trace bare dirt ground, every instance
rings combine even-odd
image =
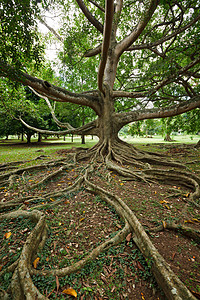
[[[124,299],[163,300],[167,298],[159,288],[150,270],[151,262],[145,260],[132,239],[132,235],[128,234],[123,242],[102,253],[94,260],[89,261],[85,266],[75,273],[63,276],[46,275],[45,270],[59,269],[69,266],[83,258],[95,247],[118,233],[122,228],[124,224],[114,209],[93,193],[83,186],[73,190],[69,189],[85,170],[88,161],[73,163],[71,151],[62,149],[55,153],[54,157],[65,159],[68,163],[67,168],[60,171],[60,165],[51,165],[52,158],[43,156],[36,163],[49,162],[45,166],[38,169],[26,170],[21,174],[15,174],[8,183],[2,181],[0,192],[1,210],[3,214],[18,209],[23,206],[23,210],[37,209],[45,214],[48,227],[47,239],[43,248],[34,255],[31,264],[36,272],[32,274],[33,282],[42,294],[50,299],[89,299]],[[153,243],[175,273],[184,283],[197,299],[200,299],[200,260],[199,241],[183,235],[180,230],[173,230],[165,228],[165,222],[175,222],[181,220],[181,224],[199,230],[200,220],[200,213],[199,202],[196,206],[188,201],[191,190],[184,188],[178,184],[173,186],[167,183],[153,183],[149,184],[140,181],[126,180],[113,171],[109,171],[100,162],[93,174],[91,182],[119,196],[133,211],[145,229]],[[0,238],[1,242],[0,251],[0,288],[10,293],[9,285],[13,276],[14,264],[19,258],[24,244],[34,226],[34,222],[22,216],[12,219],[1,220],[0,229]],[[187,165],[196,175],[200,175],[200,149],[194,149],[194,145],[185,146],[167,145],[153,145],[154,149]],[[10,172],[9,168],[3,170],[4,174]],[[41,182],[45,175],[47,181]],[[21,163],[22,167],[30,165]],[[147,150],[148,146],[140,146]],[[6,207],[5,203],[12,204]],[[41,276],[43,271],[46,276]],[[46,177],[53,174],[56,176]]]

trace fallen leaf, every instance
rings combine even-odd
[[[176,254],[176,253],[175,251],[172,255],[172,260],[174,260],[174,258]]]
[[[165,203],[169,203],[169,202],[165,200],[161,200],[160,202],[161,204]]]
[[[142,264],[138,261],[137,260],[137,265],[138,269],[141,269],[139,270],[144,271],[144,268]]]
[[[59,283],[58,276],[56,276],[56,280],[57,292],[58,294],[59,286],[60,286]]]
[[[0,266],[0,272],[2,270],[3,266]]]
[[[84,217],[79,220],[81,223],[85,218]]]
[[[33,264],[33,265],[36,270],[37,266],[37,265],[40,259],[38,256],[34,261]]]
[[[168,210],[169,209],[171,208],[169,206],[165,204],[165,206]]]
[[[11,235],[13,233],[10,232],[8,232],[4,234],[4,236],[7,240]]]
[[[116,227],[120,229],[123,227],[119,224],[116,224]]]
[[[77,293],[73,288],[69,288],[64,290],[61,292],[75,297],[76,299],[77,295]]]
[[[129,233],[126,238],[126,241],[129,242],[130,242],[132,235],[132,233]]]
[[[55,199],[51,198],[50,199],[51,201],[55,201]]]
[[[194,224],[195,222],[191,220],[185,220],[184,223],[190,223]]]
[[[166,221],[162,221],[163,227],[165,229],[167,225]]]
[[[200,223],[200,220],[199,220],[195,218],[191,219],[196,222]]]

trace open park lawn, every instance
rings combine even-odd
[[[37,223],[37,211],[45,217],[45,230],[35,232],[35,241],[32,246],[33,253],[29,255],[30,272],[33,283],[42,294],[50,299],[124,299],[149,300],[166,299],[165,295],[159,288],[150,270],[151,262],[146,260],[136,246],[134,239],[134,234],[129,233],[121,243],[110,248],[93,259],[89,259],[73,273],[66,273],[66,268],[84,258],[95,248],[121,231],[125,223],[113,207],[81,182],[89,162],[87,160],[74,162],[76,152],[75,148],[67,149],[62,145],[53,151],[48,152],[48,145],[40,145],[33,147],[27,147],[25,158],[18,162],[12,163],[8,160],[0,163],[0,206],[1,210],[0,229],[0,288],[9,294],[13,274],[23,250]],[[151,241],[175,273],[184,283],[197,299],[200,299],[200,253],[199,248],[200,202],[194,202],[190,200],[191,187],[181,186],[177,177],[177,184],[166,182],[146,182],[138,180],[126,180],[113,171],[109,170],[98,160],[93,170],[88,176],[91,183],[112,193],[121,198],[135,214],[147,233]],[[158,152],[187,166],[187,171],[191,171],[200,177],[200,149],[195,149],[194,145],[168,144],[137,145],[137,147],[146,151]],[[194,237],[174,226],[170,227],[171,223],[189,227],[197,233]],[[20,152],[21,147],[12,145],[12,151]],[[9,212],[13,213],[12,217],[5,218],[1,217]],[[61,271],[57,273],[51,271],[55,269]],[[25,212],[20,215],[20,209]]]

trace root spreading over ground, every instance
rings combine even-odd
[[[1,260],[0,265],[0,276],[2,284],[0,291],[0,299],[69,299],[73,297],[81,299],[200,299],[200,277],[197,272],[200,265],[199,248],[200,240],[199,219],[200,177],[198,168],[200,161],[196,160],[200,153],[198,149],[190,148],[184,157],[185,165],[179,151],[173,161],[166,158],[168,153],[139,150],[132,146],[120,141],[112,143],[98,144],[90,149],[82,151],[60,151],[59,158],[53,159],[44,155],[37,157],[31,161],[8,162],[0,165],[0,207],[1,235],[2,245],[0,249]],[[196,167],[195,172],[191,172],[194,165]]]

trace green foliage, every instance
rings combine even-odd
[[[1,37],[0,44],[0,60],[10,63],[19,67],[23,66],[25,62],[29,62],[33,61],[38,66],[42,59],[43,46],[40,43],[39,38],[37,32],[37,27],[36,18],[40,11],[38,4],[38,1],[34,0],[35,1],[26,0],[18,1],[10,1],[2,0],[0,7],[0,33]]]

